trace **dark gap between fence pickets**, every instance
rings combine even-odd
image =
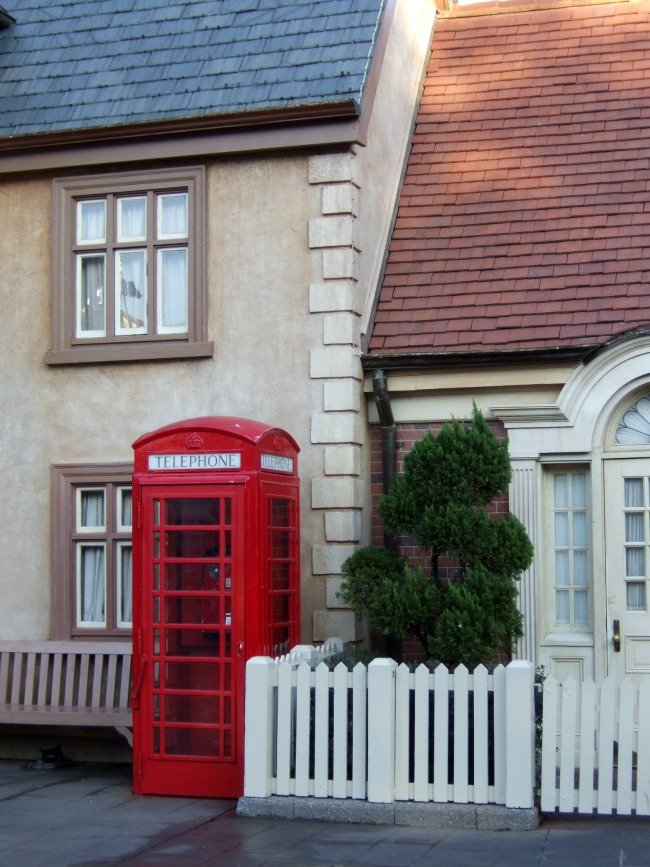
[[[490,690],[487,697],[488,706],[487,710],[488,722],[487,742],[488,758],[488,786],[495,786],[494,748],[495,744],[494,719],[494,692]],[[468,785],[474,785],[475,760],[474,753],[474,691],[470,689],[468,697],[468,727],[467,736],[468,758]],[[412,688],[409,692],[409,734],[408,781],[413,785],[415,776],[415,692]],[[448,757],[447,782],[451,785],[454,781],[454,717],[455,711],[454,694],[451,690],[448,695]],[[435,690],[430,690],[429,695],[429,719],[428,781],[431,786],[434,781],[435,698]],[[353,690],[348,686],[347,723],[347,781],[352,782],[353,764]],[[334,762],[334,688],[329,687],[328,726],[328,778],[333,780]],[[314,780],[315,770],[315,688],[310,686],[309,749],[309,777]],[[291,777],[295,778],[296,766],[296,736],[295,717],[292,721],[290,768]],[[277,711],[273,717],[277,722]],[[275,698],[277,706],[277,692]],[[277,773],[276,766],[273,773]]]

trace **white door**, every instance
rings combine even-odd
[[[605,461],[605,516],[607,619],[606,629],[608,673],[620,677],[629,676],[638,683],[650,674],[650,593],[648,585],[650,574],[650,459],[622,459]]]

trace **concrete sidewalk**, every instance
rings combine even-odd
[[[131,796],[129,766],[84,765],[56,770],[32,770],[20,762],[0,761],[0,867],[69,867],[85,865],[173,865],[177,867],[203,864],[228,865],[366,865],[464,867],[527,867],[531,865],[562,865],[598,867],[647,867],[650,863],[650,820],[578,819],[545,821],[538,830],[525,832],[439,831],[410,827],[332,824],[320,822],[267,820],[236,818],[234,801]]]

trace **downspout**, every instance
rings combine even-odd
[[[386,375],[383,369],[376,369],[373,373],[373,393],[381,427],[382,473],[382,489],[385,494],[389,492],[397,476],[397,451],[396,428],[390,400]],[[386,635],[386,652],[389,657],[399,662],[403,661],[402,647],[400,639],[392,635]],[[396,551],[398,547],[397,540],[384,531],[384,547]]]
[[[373,393],[381,427],[382,441],[381,445],[382,457],[382,489],[384,494],[388,493],[396,479],[397,471],[397,452],[396,427],[392,410],[385,371],[377,368],[373,373]],[[398,541],[384,532],[384,547],[396,550]]]

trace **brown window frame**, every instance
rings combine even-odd
[[[196,358],[211,357],[215,348],[213,342],[207,340],[207,288],[205,284],[205,171],[203,166],[190,166],[141,171],[58,178],[53,181],[51,348],[45,354],[45,363],[52,365]],[[76,253],[81,252],[76,239],[76,204],[85,199],[112,199],[118,196],[147,196],[149,200],[156,193],[188,192],[188,331],[183,333],[158,334],[152,310],[149,315],[150,327],[148,334],[110,335],[103,337],[76,337]],[[117,244],[116,239],[88,246],[89,253],[105,251],[107,258],[119,247],[141,247],[151,251],[157,249],[151,230],[157,220],[153,213],[149,219],[146,241],[141,244]],[[149,296],[154,295],[152,264],[149,271]],[[178,246],[174,241],[166,246]]]
[[[115,502],[110,496],[106,497],[106,531],[87,534],[88,542],[99,541],[102,536],[106,541],[106,625],[99,627],[76,626],[76,550],[77,542],[84,538],[77,531],[76,491],[80,488],[103,488],[111,492],[120,487],[130,487],[132,483],[133,465],[126,463],[53,465],[51,469],[52,534],[51,557],[51,638],[57,640],[96,638],[102,640],[113,637],[123,639],[131,635],[133,629],[118,626],[116,617],[118,584],[115,551],[120,542],[131,540],[131,535],[119,530],[115,510]]]

